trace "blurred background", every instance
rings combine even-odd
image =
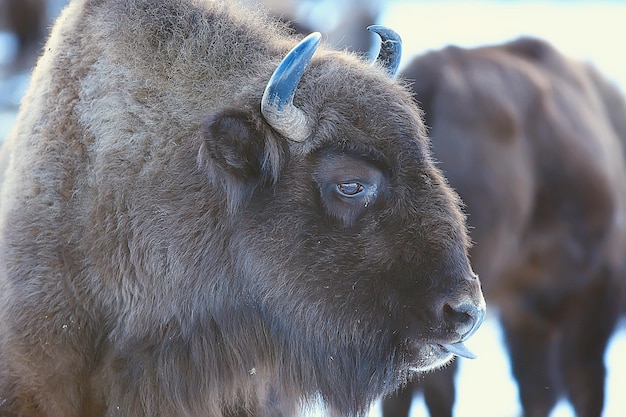
[[[378,40],[364,28],[375,22],[393,27],[403,38],[403,56],[401,68],[412,58],[428,50],[441,48],[451,44],[467,47],[504,42],[525,35],[533,35],[547,40],[565,54],[591,63],[622,91],[626,93],[626,1],[534,1],[512,0],[505,1],[351,0],[263,0],[277,15],[292,22],[299,31],[319,30],[330,44],[338,48],[345,48],[372,55],[376,53]],[[0,0],[0,142],[7,135],[13,124],[20,100],[28,84],[29,75],[53,21],[65,4],[66,0]],[[475,361],[462,360],[457,378],[456,416],[511,417],[521,414],[516,388],[511,376],[507,357],[502,348],[502,334],[492,311],[490,317],[479,332],[467,344],[480,357]],[[608,373],[605,417],[626,416],[626,397],[623,393],[626,382],[626,321],[622,320],[606,354]],[[551,417],[574,417],[568,405],[561,403]],[[418,398],[410,412],[413,417],[429,415]],[[372,416],[380,416],[380,410],[378,406],[372,408]],[[312,410],[311,416],[319,412]]]

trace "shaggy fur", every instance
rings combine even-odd
[[[35,70],[15,127],[2,150],[0,225],[0,416],[228,416],[292,414],[302,405],[319,399],[339,416],[363,415],[372,401],[401,384],[411,372],[427,370],[449,361],[452,355],[440,345],[459,341],[472,331],[484,309],[480,285],[467,260],[468,239],[458,199],[433,165],[419,112],[407,90],[386,76],[384,70],[355,56],[319,48],[299,84],[294,102],[310,119],[315,132],[302,144],[276,134],[259,113],[262,93],[272,73],[297,40],[258,11],[221,1],[179,0],[73,0],[59,19]],[[340,187],[351,188],[363,186],[367,198],[339,194]]]
[[[619,315],[619,302],[624,298],[626,247],[626,196],[624,154],[626,139],[626,103],[618,90],[588,65],[568,59],[542,40],[525,38],[505,44],[468,50],[452,47],[416,58],[404,71],[404,76],[415,80],[414,89],[418,101],[424,106],[427,125],[431,126],[434,155],[441,161],[444,172],[467,205],[468,219],[475,244],[471,252],[472,264],[481,277],[488,301],[499,309],[525,417],[547,417],[558,399],[564,394],[580,417],[600,417],[603,409],[605,369],[602,357]],[[453,371],[426,376],[423,382],[432,417],[451,416],[454,398]],[[411,397],[406,391],[386,401],[386,417],[406,416]]]

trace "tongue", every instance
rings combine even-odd
[[[466,358],[471,359],[475,359],[476,355],[472,352],[461,342],[453,344],[442,344],[443,348],[447,350],[451,353],[457,356]]]

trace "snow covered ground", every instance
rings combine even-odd
[[[623,53],[626,36],[626,1],[614,0],[587,0],[569,1],[561,0],[541,1],[509,0],[505,1],[485,0],[395,0],[387,2],[380,23],[390,25],[402,35],[404,50],[402,65],[411,59],[414,55],[427,50],[440,48],[450,44],[466,47],[471,47],[510,40],[523,35],[531,35],[546,39],[567,55],[592,62],[626,91],[626,57]]]
[[[414,55],[429,49],[437,49],[449,44],[469,47],[506,41],[522,35],[534,35],[547,39],[568,55],[590,61],[626,92],[626,57],[623,44],[626,38],[626,2],[618,1],[422,1],[395,0],[388,1],[380,22],[393,27],[402,35],[404,42],[404,65]],[[472,361],[462,360],[458,377],[458,395],[455,410],[458,417],[511,417],[519,415],[520,410],[515,386],[510,374],[508,360],[502,348],[500,328],[492,318],[487,320],[481,330],[467,343],[480,358]],[[605,417],[626,417],[626,396],[623,392],[626,385],[626,319],[612,340],[606,356],[608,371]],[[27,73],[9,77],[0,72],[0,141],[4,138],[13,124],[17,105],[27,83]],[[11,56],[11,38],[0,32],[0,65]],[[570,407],[562,403],[550,417],[574,417]],[[412,417],[427,416],[422,401],[417,401],[412,410]],[[380,416],[379,408],[374,407],[370,417]],[[62,0],[52,0],[57,11]]]

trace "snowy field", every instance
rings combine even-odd
[[[616,1],[536,1],[532,2],[520,1],[396,1],[388,1],[380,23],[390,25],[402,35],[404,42],[403,66],[414,55],[429,49],[437,49],[449,44],[469,47],[506,41],[522,35],[533,35],[547,39],[568,55],[590,61],[626,92],[626,55],[623,43],[626,39],[626,2]],[[459,417],[517,417],[520,412],[516,389],[509,372],[508,360],[502,348],[500,328],[492,317],[487,320],[479,332],[467,344],[480,357],[474,361],[462,360],[457,380],[458,392],[455,415]],[[608,374],[605,417],[626,417],[626,396],[623,391],[626,386],[626,320],[622,320],[619,330],[613,338],[606,356]],[[5,137],[14,121],[16,107],[27,83],[27,75],[8,76],[0,72],[0,141]],[[13,47],[9,36],[0,33],[0,65],[11,56]],[[550,417],[573,417],[572,409],[561,403]],[[412,417],[428,416],[422,402],[417,400],[412,410]],[[380,416],[378,407],[373,407],[371,417]]]
[[[403,65],[416,54],[431,49],[439,49],[450,44],[466,47],[471,47],[507,41],[523,35],[537,36],[547,40],[567,55],[591,62],[626,92],[626,57],[623,52],[626,39],[626,1],[581,0],[541,1],[508,0],[504,1],[451,1],[447,0],[433,1],[398,0],[388,2],[380,22],[391,26],[402,35],[404,48]]]

